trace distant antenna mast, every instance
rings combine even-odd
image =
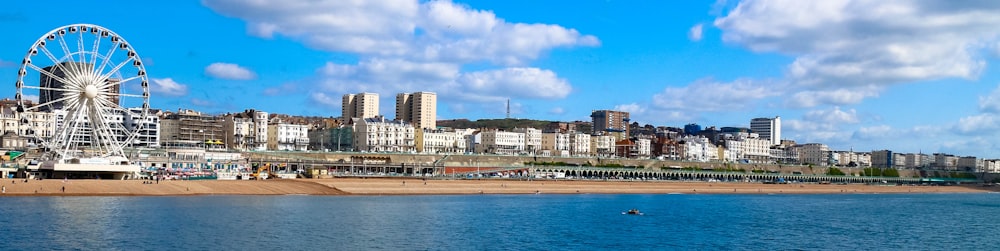
[[[506,105],[506,118],[509,119],[510,119],[510,100],[508,97]]]

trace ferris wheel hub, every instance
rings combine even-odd
[[[87,85],[85,88],[84,92],[84,96],[87,98],[92,99],[96,97],[98,92],[98,90],[96,86],[94,85]]]

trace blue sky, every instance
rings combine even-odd
[[[5,34],[0,42],[0,73],[4,96],[13,97],[18,64],[33,41],[55,27],[75,23],[92,23],[111,29],[127,39],[143,59],[152,80],[152,107],[169,110],[192,109],[213,113],[234,112],[252,108],[277,113],[339,117],[341,95],[366,91],[380,93],[382,113],[392,118],[394,95],[399,92],[433,91],[439,94],[439,119],[504,117],[503,103],[510,98],[514,117],[561,121],[588,120],[591,109],[627,110],[638,123],[681,127],[689,122],[709,126],[748,126],[750,118],[782,116],[784,137],[802,143],[822,142],[834,149],[863,151],[889,149],[900,152],[949,153],[999,159],[1000,81],[997,68],[1000,40],[1000,2],[968,3],[913,1],[575,1],[570,5],[555,1],[261,1],[209,0],[202,1],[102,2],[98,11],[86,11],[62,1],[9,2],[0,12]]]

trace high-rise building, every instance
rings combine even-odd
[[[629,135],[629,129],[630,115],[628,112],[605,110],[594,110],[591,115],[594,134],[599,134],[599,132],[616,132],[625,133],[622,135]]]
[[[772,145],[777,145],[781,144],[781,127],[780,116],[777,116],[773,118],[755,118],[751,120],[750,125],[751,130],[759,135],[759,137],[770,141]]]
[[[396,115],[395,119],[411,123],[415,128],[422,129],[436,129],[436,93],[430,92],[417,92],[415,93],[399,93],[396,97]]]
[[[378,116],[379,110],[379,97],[377,93],[360,93],[358,94],[347,94],[343,96],[342,107],[342,116],[345,121],[350,121],[350,118],[374,118]]]

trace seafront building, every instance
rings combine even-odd
[[[142,130],[129,147],[146,148],[147,164],[161,167],[168,163],[180,163],[172,167],[193,167],[200,161],[215,159],[237,159],[231,156],[208,156],[212,153],[232,151],[306,151],[310,150],[450,154],[471,153],[568,157],[611,157],[708,162],[776,164],[797,164],[854,168],[867,167],[956,171],[1000,172],[1000,160],[986,160],[972,156],[961,157],[949,154],[901,153],[885,150],[867,152],[835,151],[820,143],[797,144],[790,140],[781,140],[780,117],[752,119],[750,128],[712,126],[703,130],[697,124],[689,124],[683,128],[636,126],[630,129],[628,112],[604,110],[591,111],[592,122],[551,122],[542,129],[523,127],[509,130],[460,128],[436,128],[436,94],[427,92],[397,94],[397,120],[388,120],[377,114],[377,93],[345,94],[345,104],[342,113],[373,117],[352,119],[346,123],[338,123],[342,118],[307,118],[272,114],[256,110],[220,115],[209,115],[193,110],[179,109],[175,112],[150,110],[152,116],[140,122],[135,109],[108,115],[110,120],[124,120],[128,125],[143,126]],[[36,141],[45,138],[21,137],[31,132],[50,137],[59,125],[64,124],[65,114],[60,109],[49,112],[15,113],[16,101],[0,100],[0,148],[11,149],[37,146]],[[163,149],[170,159],[158,158],[155,149]],[[81,142],[89,140],[84,134],[80,136]],[[582,134],[577,128],[589,131]]]
[[[416,152],[415,129],[412,124],[397,120],[386,120],[383,118],[371,118],[367,119],[353,118],[354,132],[354,146],[356,150],[364,152],[399,152],[412,153]]]
[[[416,151],[420,153],[441,154],[456,154],[466,152],[467,142],[466,137],[470,135],[474,132],[472,129],[450,130],[433,130],[425,129],[423,130],[415,130],[415,141]]]
[[[542,150],[542,130],[537,129],[533,128],[514,128],[512,132],[520,133],[524,134],[525,140],[524,150],[526,153],[535,154]]]
[[[437,96],[434,92],[417,92],[415,93],[399,93],[396,97],[396,120],[408,122],[413,124],[415,128],[422,129],[436,129]]]
[[[570,143],[569,134],[557,132],[551,132],[547,133],[542,133],[541,138],[541,145],[542,155],[549,156],[568,156],[571,154],[569,153]]]
[[[684,159],[692,161],[702,162],[706,162],[719,159],[719,154],[718,147],[711,143],[706,137],[700,136],[685,136],[680,139],[684,144]]]
[[[309,127],[306,125],[301,125],[286,123],[279,120],[272,120],[268,127],[268,145],[267,149],[274,151],[306,151],[309,144],[308,131]]]
[[[615,137],[608,135],[595,135],[591,137],[591,148],[590,152],[593,156],[602,157],[606,157],[615,156]]]
[[[342,99],[342,118],[348,119],[353,118],[374,118],[379,115],[379,95],[376,93],[369,93],[348,94],[344,95]]]
[[[54,134],[56,127],[56,118],[54,113],[48,112],[37,112],[31,111],[20,113],[16,113],[16,104],[13,100],[5,99],[0,102],[0,129],[3,133],[10,132],[23,136],[32,135],[45,139],[50,137]]]
[[[260,151],[267,150],[268,142],[268,135],[269,113],[251,109],[235,114],[227,114],[223,116],[223,132],[226,136],[224,142],[228,149],[234,149],[244,151]]]
[[[476,153],[481,153],[507,155],[513,155],[523,153],[525,152],[525,133],[510,132],[497,130],[480,131],[481,142],[476,150]]]
[[[590,156],[591,135],[582,133],[570,133],[569,136],[569,150],[571,155],[576,156]]]
[[[780,116],[777,116],[773,118],[755,118],[750,121],[750,129],[754,132],[761,136],[760,138],[770,141],[770,145],[777,145],[781,144],[781,121]]]
[[[185,145],[193,143],[203,148],[225,148],[224,143],[226,136],[221,117],[208,115],[194,110],[184,109],[178,109],[177,113],[165,112],[160,115],[161,131],[161,138],[165,146],[176,145]]]
[[[762,139],[755,133],[739,132],[721,134],[723,145],[728,153],[721,155],[726,160],[747,163],[771,163],[770,146],[770,140]]]
[[[628,112],[605,110],[593,110],[591,115],[594,134],[600,134],[597,132],[605,132],[618,137],[617,140],[621,140],[630,135],[629,131],[630,115]]]

